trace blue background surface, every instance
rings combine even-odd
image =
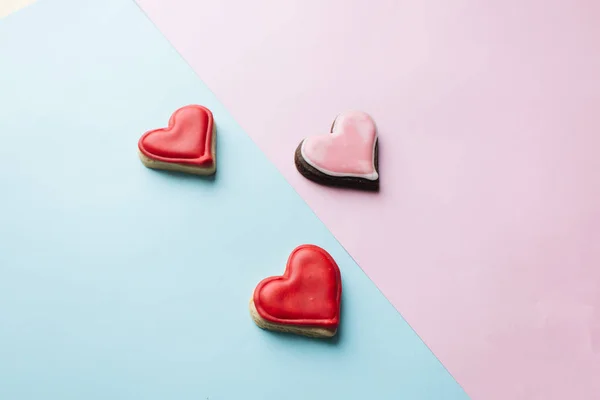
[[[214,399],[467,399],[466,395],[432,354],[199,79],[130,0],[44,0],[0,21],[0,399]],[[248,302],[255,285],[266,276],[281,274],[290,251],[302,243],[314,243],[327,249],[339,263],[343,278],[342,324],[336,339],[323,341],[263,331],[256,327],[248,314]],[[145,130],[165,126],[173,110],[190,103],[204,104],[213,110],[218,130],[218,172],[214,180],[145,169],[136,155],[137,140]]]

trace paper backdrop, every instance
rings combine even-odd
[[[131,0],[43,0],[0,21],[0,247],[0,400],[209,399],[292,400],[363,399],[468,400],[466,394],[203,83]],[[287,257],[297,245],[313,242],[329,251],[340,267],[343,283],[341,326],[334,340],[317,340],[263,331],[249,317],[248,302],[256,284],[265,277],[283,273]],[[137,141],[144,131],[165,126],[173,110],[190,103],[200,103],[212,109],[217,127],[217,174],[213,180],[146,169],[137,157]]]
[[[591,0],[563,1],[533,0],[410,0],[402,1],[336,0],[244,1],[138,0],[139,4],[371,278],[475,400],[597,400],[600,396],[600,141],[600,2]],[[293,151],[304,136],[327,132],[335,115],[347,109],[360,109],[372,114],[379,127],[381,191],[378,195],[327,189],[306,181],[294,170]]]
[[[0,18],[5,16],[30,4],[36,1],[34,0],[2,0],[0,3]]]

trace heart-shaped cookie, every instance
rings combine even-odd
[[[366,113],[358,111],[350,111],[338,115],[332,126],[330,134],[310,137],[303,140],[298,147],[295,154],[295,163],[298,170],[304,177],[319,183],[332,186],[340,186],[371,190],[378,190],[379,186],[377,132],[375,124],[371,117]]]
[[[296,248],[289,257],[284,275],[266,278],[257,285],[250,303],[251,316],[258,326],[265,329],[287,332],[314,337],[330,337],[335,335],[339,324],[339,319],[342,287],[340,271],[333,258],[323,249],[314,245],[303,245]]]
[[[150,168],[180,171],[201,175],[207,175],[214,174],[216,170],[216,129],[211,111],[201,105],[188,105],[177,110],[172,114],[167,128],[156,129],[146,132],[138,141],[139,156],[144,165]]]

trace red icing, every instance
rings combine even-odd
[[[264,319],[274,323],[292,325],[315,326],[336,329],[339,323],[339,317],[342,287],[340,271],[333,258],[322,248],[312,245],[303,245],[298,247],[291,253],[283,276],[271,277],[265,279],[259,283],[254,292],[253,300],[259,315]]]
[[[211,150],[214,138],[213,127],[214,122],[211,111],[200,105],[188,105],[177,110],[172,114],[167,128],[157,129],[146,132],[140,139],[138,145],[140,151],[147,157],[154,160],[171,163],[185,164],[197,166],[210,166],[214,161]]]

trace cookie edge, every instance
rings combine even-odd
[[[300,143],[296,149],[294,158],[296,168],[301,175],[313,182],[327,186],[366,190],[369,191],[379,191],[379,177],[375,180],[371,180],[364,178],[355,177],[333,176],[322,172],[310,165],[304,158],[301,150],[305,139],[300,142]],[[374,157],[374,162],[375,170],[379,176],[378,151],[378,137],[375,142]]]
[[[289,333],[314,338],[330,338],[336,335],[337,329],[331,329],[316,327],[303,326],[283,324],[274,323],[266,320],[260,316],[254,303],[254,299],[251,297],[249,304],[249,309],[251,317],[257,326],[262,329],[279,332]]]
[[[212,140],[211,147],[211,154],[213,161],[211,165],[206,167],[194,166],[186,164],[176,163],[171,163],[150,158],[138,149],[138,154],[140,159],[144,166],[151,169],[172,171],[204,176],[214,175],[216,172],[217,157],[216,159],[216,145],[217,139],[216,124],[213,124]]]

